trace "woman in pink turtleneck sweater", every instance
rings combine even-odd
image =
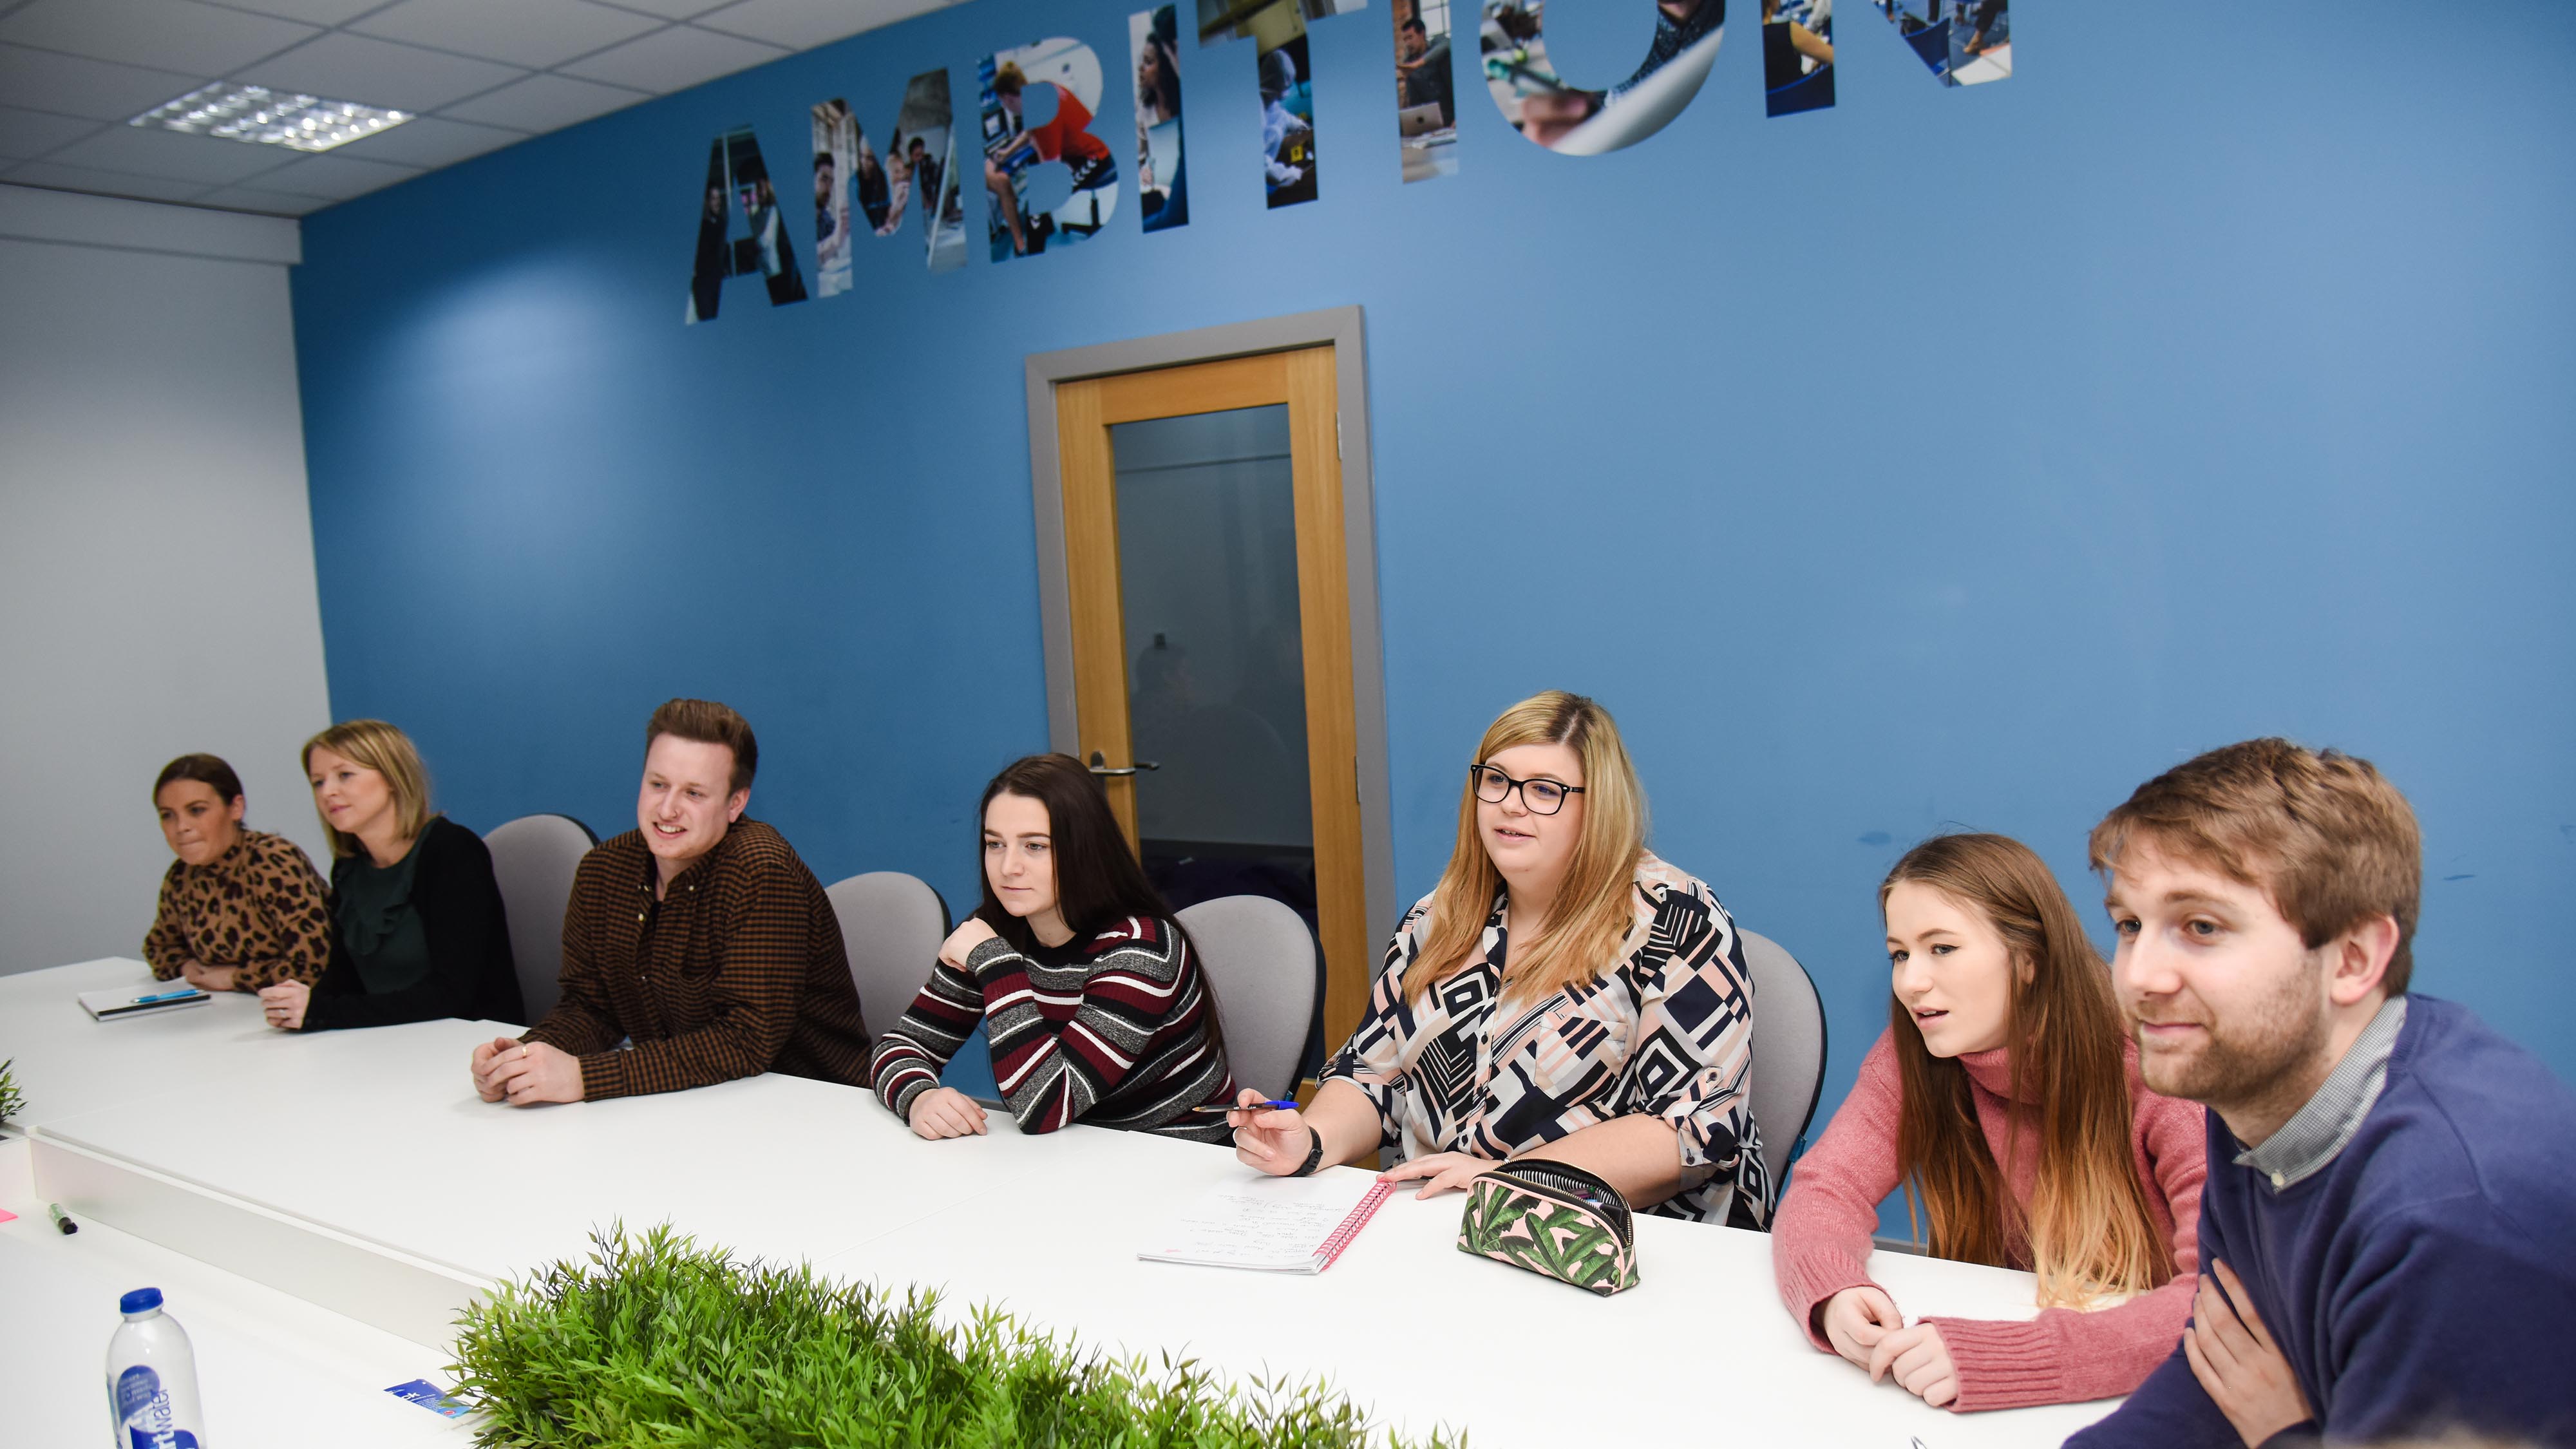
[[[1897,863],[1881,890],[1892,970],[1891,1024],[1864,1058],[1857,1083],[1818,1142],[1800,1160],[1773,1227],[1774,1268],[1784,1303],[1818,1347],[1897,1381],[1929,1403],[1966,1412],[2127,1394],[2172,1352],[2192,1308],[2199,1199],[2207,1166],[2202,1108],[2145,1090],[2104,969],[2044,862],[2001,835],[1954,835],[1924,841]],[[2028,1322],[1930,1317],[1911,1327],[1866,1270],[1880,1202],[1903,1183],[1924,1207],[1935,1254],[2037,1271],[2043,1312]]]

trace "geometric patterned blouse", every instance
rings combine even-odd
[[[1683,1168],[1683,1189],[1652,1213],[1765,1230],[1777,1198],[1750,1110],[1752,985],[1735,924],[1704,883],[1642,851],[1634,875],[1634,920],[1617,966],[1543,999],[1500,1002],[1501,965],[1506,959],[1505,894],[1498,894],[1474,958],[1427,993],[1418,1008],[1406,1003],[1403,982],[1423,942],[1428,896],[1400,924],[1372,993],[1371,1011],[1320,1078],[1347,1080],[1368,1095],[1380,1114],[1383,1144],[1404,1160],[1449,1150],[1497,1160],[1530,1152],[1577,1130],[1627,1115],[1654,1114],[1675,1127]]]

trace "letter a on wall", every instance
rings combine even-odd
[[[987,230],[992,261],[1072,246],[1100,233],[1114,214],[1118,196],[1118,171],[1111,148],[1089,130],[1104,88],[1100,58],[1088,45],[1062,37],[989,54],[979,65],[985,182],[991,201]],[[1060,185],[1067,189],[1063,201],[1050,200]]]
[[[1198,0],[1200,42],[1203,47],[1246,35],[1256,41],[1258,89],[1262,108],[1262,159],[1267,205],[1273,209],[1313,200],[1319,195],[1311,67],[1307,31],[1309,22],[1366,8],[1363,0]]]
[[[715,319],[727,278],[762,275],[773,306],[804,301],[806,296],[782,210],[753,132],[745,127],[720,136],[711,146],[706,184],[701,199],[695,265],[685,319],[689,323]],[[748,234],[729,238],[729,216],[739,210]]]
[[[1971,85],[2009,78],[2012,72],[2009,0],[1872,0],[1940,81],[1949,86]]]
[[[1542,17],[1552,0],[1483,0],[1480,50],[1489,91],[1507,121],[1531,141],[1565,155],[1593,155],[1621,149],[1649,137],[1669,124],[1698,94],[1723,39],[1726,0],[1663,0],[1655,5],[1655,30],[1647,57],[1629,78],[1606,91],[1582,90],[1554,71],[1542,37]]]

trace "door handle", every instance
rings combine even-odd
[[[1132,777],[1140,771],[1153,771],[1159,769],[1159,763],[1139,760],[1129,767],[1111,767],[1105,765],[1103,752],[1096,750],[1091,753],[1087,768],[1095,775],[1109,777]]]

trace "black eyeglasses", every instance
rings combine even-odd
[[[1472,787],[1477,798],[1487,803],[1499,804],[1506,800],[1514,789],[1520,790],[1525,808],[1534,815],[1552,816],[1561,810],[1567,796],[1583,793],[1584,787],[1570,786],[1546,779],[1517,780],[1495,767],[1480,764],[1470,767]]]

